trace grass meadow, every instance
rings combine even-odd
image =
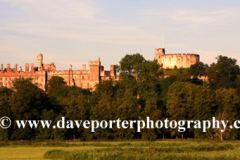
[[[190,139],[186,140],[167,140],[151,142],[147,141],[128,141],[96,142],[67,141],[58,142],[54,141],[37,142],[29,141],[20,141],[4,142],[0,142],[0,159],[46,159],[62,159],[71,160],[75,159],[90,160],[110,160],[115,159],[119,160],[123,159],[128,160],[132,159],[141,160],[154,159],[152,160],[167,159],[182,159],[186,160],[191,159],[217,159],[240,159],[240,141],[226,141],[222,143],[214,141],[207,141]]]

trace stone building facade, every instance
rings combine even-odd
[[[38,85],[39,88],[45,90],[45,86],[48,82],[53,76],[58,76],[62,77],[68,86],[76,86],[85,89],[89,89],[94,90],[96,85],[102,80],[106,80],[110,79],[117,80],[120,78],[117,75],[113,65],[110,66],[110,71],[105,71],[103,66],[101,64],[100,58],[96,61],[89,61],[88,65],[90,69],[86,71],[86,64],[83,64],[81,70],[72,70],[72,64],[68,70],[57,71],[53,61],[51,64],[43,64],[43,55],[39,54],[37,57],[37,66],[34,66],[34,64],[31,64],[31,68],[29,70],[29,64],[25,64],[25,69],[19,68],[17,64],[15,64],[14,68],[10,68],[10,64],[7,64],[7,68],[3,68],[3,64],[1,64],[0,77],[0,87],[2,86],[10,88],[12,87],[12,80],[20,77],[27,78],[32,78],[32,82]],[[163,68],[169,68],[169,69],[177,67],[178,68],[188,68],[192,65],[199,61],[199,55],[195,54],[165,54],[165,48],[155,48],[155,58],[162,67]]]
[[[191,68],[189,67],[197,62],[199,62],[199,55],[195,54],[165,54],[165,48],[155,48],[155,57],[154,59],[158,61],[162,68],[167,68],[172,69],[176,67],[179,68]]]
[[[88,65],[89,65],[90,70],[86,70],[86,64],[82,64],[82,70],[72,70],[72,66],[71,64],[69,70],[57,71],[53,61],[51,64],[43,64],[43,56],[44,55],[40,54],[37,57],[37,66],[34,66],[34,64],[31,64],[31,68],[29,70],[29,64],[25,64],[25,69],[23,72],[22,68],[18,68],[16,63],[13,69],[12,67],[11,69],[10,64],[7,64],[7,68],[3,68],[3,64],[1,64],[0,77],[0,87],[2,86],[10,88],[12,87],[12,80],[13,80],[20,77],[27,78],[32,78],[32,83],[33,83],[37,84],[39,88],[45,90],[45,84],[47,84],[50,79],[54,76],[58,76],[63,77],[64,80],[68,86],[74,86],[72,85],[85,89],[89,89],[93,90],[95,89],[95,85],[97,84],[102,80],[107,80],[109,79],[118,80],[118,77],[115,70],[113,65],[110,66],[110,71],[105,71],[103,66],[101,66],[100,58],[99,57],[97,61],[89,61]]]

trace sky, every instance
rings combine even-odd
[[[0,62],[6,68],[8,62],[13,68],[16,63],[24,68],[25,63],[33,63],[36,67],[36,57],[39,53],[43,53],[43,63],[55,63],[57,70],[68,70],[71,64],[74,70],[82,70],[82,64],[88,64],[88,61],[97,60],[99,56],[102,64],[107,71],[111,65],[119,64],[119,61],[127,54],[141,53],[147,60],[154,60],[154,49],[164,47],[166,54],[177,53],[194,53],[200,55],[200,61],[209,64],[216,62],[216,56],[221,55],[237,59],[239,65],[240,59],[240,0],[228,0],[187,0],[183,1],[175,0],[153,0],[149,1],[143,0],[123,0],[119,1],[107,0],[7,0],[0,0]]]

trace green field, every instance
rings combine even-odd
[[[151,142],[145,141],[135,141],[101,142],[87,142],[73,141],[57,142],[53,141],[41,142],[21,141],[13,142],[1,142],[0,151],[0,159],[103,159],[101,160],[110,159],[108,160],[115,159],[143,159],[141,160],[150,159],[185,159],[183,160],[192,159],[240,159],[240,141],[226,141],[222,143],[217,142],[213,141],[200,141],[191,139],[193,140],[168,140]]]

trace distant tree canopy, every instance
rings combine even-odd
[[[17,120],[28,120],[37,119],[37,120],[41,118],[41,114],[43,109],[49,110],[53,107],[49,98],[42,89],[38,88],[35,84],[31,83],[31,79],[30,79],[18,78],[20,79],[16,79],[13,83],[13,87],[14,91],[12,94],[11,101],[10,106],[11,104],[12,117]],[[14,130],[11,136],[11,139],[31,139],[33,138],[36,131],[28,127],[24,129],[17,129],[16,123],[14,123],[13,128]]]
[[[204,62],[198,62],[193,65],[191,65],[189,71],[190,75],[194,76],[195,77],[203,75],[207,75],[207,73],[208,65],[203,63]]]
[[[53,125],[64,116],[68,120],[115,120],[119,118],[123,120],[141,120],[146,121],[147,116],[154,121],[167,119],[172,120],[207,120],[214,116],[220,118],[225,118],[232,122],[233,121],[240,118],[240,100],[239,96],[240,90],[240,82],[239,67],[235,59],[222,56],[217,57],[217,63],[214,63],[209,66],[201,62],[195,64],[188,69],[181,69],[169,70],[167,73],[174,71],[176,74],[163,78],[165,72],[156,61],[145,60],[143,56],[138,53],[124,56],[117,66],[119,72],[120,80],[118,81],[108,80],[100,81],[93,92],[74,86],[67,86],[62,77],[53,76],[47,84],[45,92],[34,84],[31,83],[31,79],[26,79],[20,78],[13,81],[13,88],[9,89],[5,87],[0,87],[0,117],[7,116],[14,120],[52,120]],[[0,129],[0,140],[4,141],[9,140],[19,140],[24,139],[35,140],[56,139],[54,140],[67,139],[96,140],[143,139],[153,141],[159,138],[184,137],[209,138],[228,139],[240,139],[240,134],[239,130],[229,130],[227,134],[219,134],[219,130],[209,130],[205,133],[197,129],[187,129],[184,133],[179,133],[177,129],[142,129],[142,133],[136,132],[136,124],[134,124],[133,129],[118,129],[114,124],[112,129],[98,129],[93,133],[88,129],[79,128],[67,129],[44,129],[40,127],[37,129],[32,129],[28,126],[24,129],[20,129],[14,124],[7,130]],[[209,82],[202,83],[197,77],[203,75],[209,76]]]
[[[221,56],[221,55],[217,57],[217,63],[212,63],[210,67],[208,68],[207,73],[209,80],[210,87],[213,89],[224,88],[235,88],[236,86],[235,82],[239,74],[239,67],[237,64],[237,60],[235,59],[229,58],[225,56]]]
[[[121,74],[129,74],[133,76],[137,81],[142,72],[141,71],[145,66],[146,65],[146,61],[144,57],[138,53],[137,54],[129,55],[128,54],[124,57],[123,57],[119,63],[118,70],[122,71],[121,72]]]
[[[56,91],[60,89],[60,88],[66,84],[67,83],[63,81],[65,80],[61,77],[57,76],[53,76],[49,81],[47,85],[47,88],[46,88],[48,92],[49,95],[51,95]]]
[[[124,81],[127,83],[130,81],[129,85],[130,83],[131,85],[129,87],[135,90],[136,94],[137,94],[137,98],[139,98],[139,79],[142,74],[142,71],[145,67],[147,63],[147,62],[143,56],[138,53],[131,55],[127,54],[126,56],[122,58],[117,67],[118,72],[120,72],[120,78],[122,81],[123,83]]]

